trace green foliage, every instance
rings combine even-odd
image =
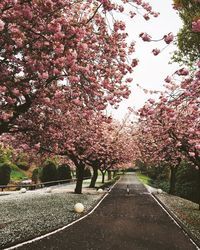
[[[48,161],[47,159],[42,167],[41,172],[39,177],[41,181],[41,182],[45,182],[56,181],[57,179],[57,167],[54,160],[48,159]]]
[[[11,162],[12,160],[12,150],[10,148],[6,148],[2,146],[0,146],[0,163],[5,162]]]
[[[24,180],[24,178],[28,177],[19,169],[15,168],[13,170],[12,168],[10,179],[13,181],[19,181]]]
[[[195,169],[192,165],[187,162],[181,162],[176,174],[176,189],[175,193],[176,195],[194,202],[198,202],[198,170]],[[151,167],[147,170],[145,174],[138,174],[138,176],[144,184],[146,184],[156,188],[161,188],[164,192],[169,192],[169,168],[166,166],[159,166],[155,167]]]
[[[17,156],[17,158],[15,160],[15,164],[21,169],[25,171],[27,171],[30,167],[29,163],[28,162],[28,158],[27,154],[23,153],[19,153]]]
[[[10,167],[11,171],[10,175],[10,179],[13,181],[19,181],[23,180],[26,176],[21,169],[23,170],[27,170],[28,168],[28,164],[26,160],[25,154],[21,154],[17,155],[17,159],[15,159],[16,157],[13,153],[13,149],[8,147],[0,146],[0,165],[6,165]]]
[[[169,175],[169,170],[167,166],[163,165],[159,165],[157,166],[152,166],[147,169],[147,174],[151,179],[159,181],[168,179]]]
[[[33,170],[31,179],[33,183],[38,183],[39,179],[39,174],[41,171],[41,169],[37,168]]]
[[[58,165],[57,174],[57,179],[60,180],[68,180],[72,179],[71,170],[70,171],[70,166],[67,165],[67,164],[63,164],[59,166]]]
[[[9,183],[10,179],[14,181],[18,181],[23,179],[27,176],[13,163],[13,151],[11,148],[7,148],[2,146],[0,148],[0,161],[1,171],[3,171],[3,173],[1,173],[0,179],[1,185],[6,185]],[[7,184],[2,184],[2,183],[6,183]],[[3,168],[4,170],[1,169]],[[7,167],[4,167],[5,166]],[[5,177],[2,177],[3,176]]]
[[[19,168],[22,170],[27,171],[30,167],[28,163],[26,162],[17,162],[18,169]]]
[[[0,163],[0,185],[6,185],[8,184],[10,180],[11,168],[9,164],[10,163]]]
[[[192,0],[175,0],[175,5],[178,6],[178,10],[180,17],[181,18],[183,22],[183,26],[181,30],[180,31],[179,30],[177,43],[178,49],[175,53],[173,57],[173,60],[180,63],[190,65],[188,66],[193,67],[199,59],[200,51],[200,32],[193,32],[192,29],[192,22],[198,20],[200,17],[200,3]]]
[[[138,179],[139,178],[142,182],[143,184],[150,185],[151,183],[151,178],[141,173],[137,172]]]
[[[162,174],[160,175],[161,179],[160,177],[159,179],[157,175],[157,179],[153,179],[148,176],[141,173],[137,173],[137,175],[144,185],[145,184],[151,186],[155,188],[159,188],[166,192],[170,191],[169,190],[169,182],[166,178],[165,180],[166,176],[165,175],[165,179]],[[155,178],[155,175],[154,176]]]
[[[195,202],[198,202],[198,170],[197,170],[192,166],[189,164],[185,162],[183,162],[177,172],[177,179],[176,190],[176,194],[181,197],[184,198],[191,200]]]
[[[152,187],[162,189],[163,191],[168,193],[170,188],[169,181],[167,180],[152,180],[150,183],[150,184]]]

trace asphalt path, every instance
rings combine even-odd
[[[134,174],[127,174],[121,178],[109,194],[92,214],[62,231],[43,239],[18,248],[20,250],[39,250],[43,249],[78,250],[192,250],[196,249],[189,239],[157,203],[148,192],[144,186],[137,178]],[[130,194],[127,194],[127,185],[129,185],[130,190]]]

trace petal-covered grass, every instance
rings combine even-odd
[[[82,194],[78,195],[64,191],[48,193],[43,190],[39,191],[30,191],[24,194],[19,193],[7,195],[0,196],[0,204],[1,208],[0,219],[0,249],[41,235],[56,229],[65,225],[76,219],[85,213],[94,206],[103,194],[97,194],[93,192],[93,194]],[[77,202],[81,202],[85,208],[84,213],[80,215],[74,212],[74,206]]]
[[[156,197],[171,211],[175,214],[178,219],[182,222],[184,226],[193,236],[199,244],[200,246],[200,212],[198,209],[198,204],[182,198],[164,193],[162,194],[156,194]]]

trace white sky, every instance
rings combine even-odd
[[[159,39],[163,37],[163,35],[167,34],[171,32],[176,35],[176,34],[182,25],[181,21],[177,13],[172,7],[172,0],[149,0],[148,2],[150,3],[154,10],[160,12],[160,16],[156,18],[152,18],[148,21],[145,21],[142,16],[137,16],[130,20],[125,18],[124,20],[127,26],[127,31],[129,35],[129,40],[136,40],[136,51],[133,57],[137,57],[140,61],[138,66],[135,69],[132,75],[133,81],[131,88],[132,93],[127,101],[126,99],[120,103],[120,107],[116,110],[112,110],[111,112],[114,118],[121,120],[124,116],[127,111],[127,107],[133,107],[138,108],[142,107],[146,100],[153,97],[146,94],[140,89],[135,85],[138,84],[146,89],[153,90],[161,90],[164,88],[162,86],[167,75],[172,75],[179,67],[177,63],[169,64],[172,53],[176,48],[173,44],[169,45],[162,53],[155,57],[152,53],[152,48],[157,48],[161,49],[166,46],[165,42],[144,42],[137,36],[142,32],[146,32],[152,36],[152,39]]]

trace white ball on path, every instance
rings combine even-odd
[[[84,205],[81,203],[76,203],[74,207],[75,212],[78,213],[82,213],[84,210]]]
[[[21,188],[20,191],[20,193],[26,193],[27,189],[26,191],[26,188]]]
[[[46,189],[46,193],[51,193],[52,191],[52,189],[50,187]]]

